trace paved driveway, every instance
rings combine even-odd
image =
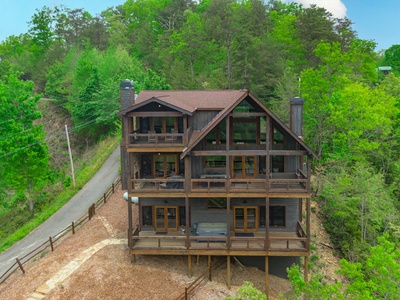
[[[118,147],[95,175],[72,199],[61,208],[51,217],[30,234],[13,246],[0,254],[0,276],[14,263],[16,257],[20,258],[30,252],[44,242],[49,239],[50,236],[54,236],[75,221],[80,218],[83,214],[87,212],[89,206],[100,198],[112,184],[119,174],[118,173],[120,151]]]

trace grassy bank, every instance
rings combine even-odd
[[[54,197],[47,207],[37,214],[29,221],[13,233],[0,242],[0,253],[2,252],[23,238],[53,215],[54,213],[66,203],[87,183],[100,168],[116,148],[118,147],[120,139],[119,137],[109,137],[94,147],[84,155],[90,157],[89,163],[84,163],[77,168],[77,173],[75,178],[76,184],[75,189],[72,185],[69,187],[64,189]]]

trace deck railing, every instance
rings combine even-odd
[[[155,234],[146,236],[132,235],[132,250],[139,249],[178,250],[213,250],[236,251],[307,251],[307,237],[287,236],[281,236],[277,235],[273,236],[269,236],[269,240],[264,236],[239,237],[235,236],[228,237],[224,236],[189,236],[189,238],[184,235],[159,235]]]
[[[147,147],[156,145],[159,146],[167,146],[172,144],[183,145],[183,141],[184,133],[142,133],[134,132],[129,134],[128,135],[127,146],[132,148],[139,147]]]
[[[289,192],[307,193],[308,189],[308,179],[300,178],[281,179],[279,178],[275,179],[273,178],[268,180],[259,178],[235,179],[207,178],[194,178],[190,180],[190,192],[208,193],[215,192],[246,192],[251,193],[270,192],[291,193]],[[159,178],[145,179],[130,179],[131,191],[143,193],[168,193],[185,192],[185,178],[167,178],[163,179]]]

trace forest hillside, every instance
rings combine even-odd
[[[119,110],[119,84],[125,79],[134,80],[136,93],[146,89],[249,89],[284,121],[288,121],[289,99],[295,96],[304,97],[304,140],[320,157],[313,165],[314,176],[313,197],[335,249],[343,258],[340,272],[347,277],[347,285],[327,283],[316,273],[309,284],[303,283],[297,268],[291,268],[289,275],[298,293],[305,293],[310,298],[331,295],[341,299],[400,299],[399,243],[400,233],[400,45],[395,45],[377,54],[374,41],[359,39],[349,19],[335,19],[326,9],[315,6],[305,8],[295,3],[285,4],[279,1],[245,0],[121,0],[121,5],[104,10],[100,15],[92,16],[83,8],[76,9],[61,5],[54,8],[45,7],[38,9],[31,19],[28,32],[17,36],[10,36],[0,43],[0,240],[6,240],[18,229],[47,209],[53,198],[71,185],[65,140],[57,138],[63,128],[53,134],[41,116],[54,113],[65,119],[73,135],[74,158],[110,137],[120,134],[120,121],[116,115]],[[391,66],[389,73],[378,70],[382,66]],[[55,101],[45,102],[42,97],[51,98]],[[3,250],[10,242],[0,245]]]

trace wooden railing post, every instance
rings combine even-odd
[[[50,235],[49,240],[52,252],[54,251],[54,247],[52,239],[52,238]]]
[[[22,264],[18,258],[16,258],[16,260],[20,268],[25,275],[25,271],[22,265]]]
[[[74,223],[73,221],[71,225],[72,230],[72,234],[75,234],[75,230]]]
[[[116,192],[115,191],[115,186],[113,182],[112,187],[112,193]]]
[[[185,287],[185,300],[189,299],[188,298],[188,289],[189,288]]]
[[[106,193],[104,193],[103,198],[103,200],[104,204],[105,204],[107,200],[106,197]]]

